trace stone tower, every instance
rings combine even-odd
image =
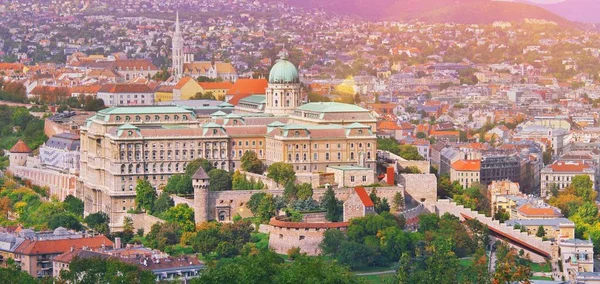
[[[172,76],[178,80],[182,78],[183,68],[183,62],[184,58],[183,53],[183,38],[181,34],[179,20],[179,16],[177,11],[175,27],[175,31],[172,38]]]
[[[194,174],[192,177],[192,182],[194,190],[194,215],[196,223],[200,223],[205,222],[209,220],[209,210],[210,208],[208,194],[209,183],[209,178],[207,174],[201,166]]]
[[[19,166],[25,166],[28,158],[32,152],[30,148],[21,140],[20,140],[8,151],[10,152],[9,157],[10,167]]]
[[[289,114],[302,104],[300,89],[300,82],[297,68],[292,63],[288,61],[288,52],[284,49],[279,55],[280,59],[275,63],[270,72],[268,86],[266,90],[266,103],[265,112],[273,114]]]

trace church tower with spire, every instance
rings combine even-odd
[[[178,10],[176,16],[175,31],[172,38],[172,76],[177,80],[182,79],[184,58],[183,53],[183,38],[181,34],[179,20],[179,15]]]

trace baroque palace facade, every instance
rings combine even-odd
[[[184,172],[187,163],[199,158],[204,158],[212,162],[215,167],[229,171],[240,168],[240,159],[245,151],[254,151],[267,166],[275,162],[285,162],[293,165],[297,173],[325,172],[328,166],[360,166],[375,169],[376,150],[375,119],[369,111],[358,106],[331,102],[304,103],[297,68],[287,60],[287,53],[282,52],[281,57],[271,70],[268,85],[263,96],[265,101],[264,112],[256,113],[235,112],[228,114],[218,111],[208,117],[201,115],[193,107],[171,106],[153,106],[113,107],[100,111],[81,128],[81,169],[78,196],[84,200],[86,214],[102,211],[109,214],[112,228],[120,227],[127,211],[135,207],[135,188],[137,179],[147,179],[158,189],[162,189],[171,175]],[[221,103],[222,108],[231,108],[229,103]]]

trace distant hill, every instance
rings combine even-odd
[[[569,20],[574,21],[585,23],[600,23],[600,0],[567,0],[558,3],[550,4],[544,4],[530,3],[543,8],[547,10],[563,17]]]
[[[540,7],[526,3],[505,2],[486,0],[325,0],[281,0],[288,4],[306,8],[317,8],[332,12],[359,16],[367,19],[379,21],[387,20],[406,21],[418,20],[433,23],[444,23],[448,22],[470,24],[487,24],[496,21],[516,21],[528,18],[542,19],[556,22],[562,25],[571,25],[570,21]]]

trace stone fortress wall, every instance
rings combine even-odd
[[[203,203],[200,190],[195,190],[193,201],[189,200],[184,200],[180,197],[174,198],[176,204],[186,202],[189,206],[192,201],[194,205],[195,217],[196,223],[212,220],[217,220],[218,215],[217,211],[221,208],[228,207],[231,217],[235,216],[239,212],[244,212],[244,210],[250,210],[245,206],[253,194],[263,192],[277,196],[282,196],[285,190],[279,189],[277,190],[251,190],[211,191],[207,192],[206,201]],[[394,195],[398,192],[403,193],[403,188],[397,186],[393,187],[376,187],[377,196],[381,198],[387,198],[390,203],[393,199]],[[345,201],[353,192],[354,188],[336,188],[334,191],[338,199]],[[326,189],[322,188],[314,189],[313,195],[313,199],[319,201],[325,193]],[[207,219],[202,218],[200,212],[206,209]],[[372,189],[366,188],[367,192],[370,193]]]
[[[310,255],[318,255],[322,252],[319,246],[323,239],[324,232],[329,229],[346,230],[348,226],[349,222],[321,223],[291,222],[283,221],[273,217],[270,222],[271,229],[270,227],[269,247],[275,252],[281,254],[286,254],[291,248],[300,248],[300,252]]]

